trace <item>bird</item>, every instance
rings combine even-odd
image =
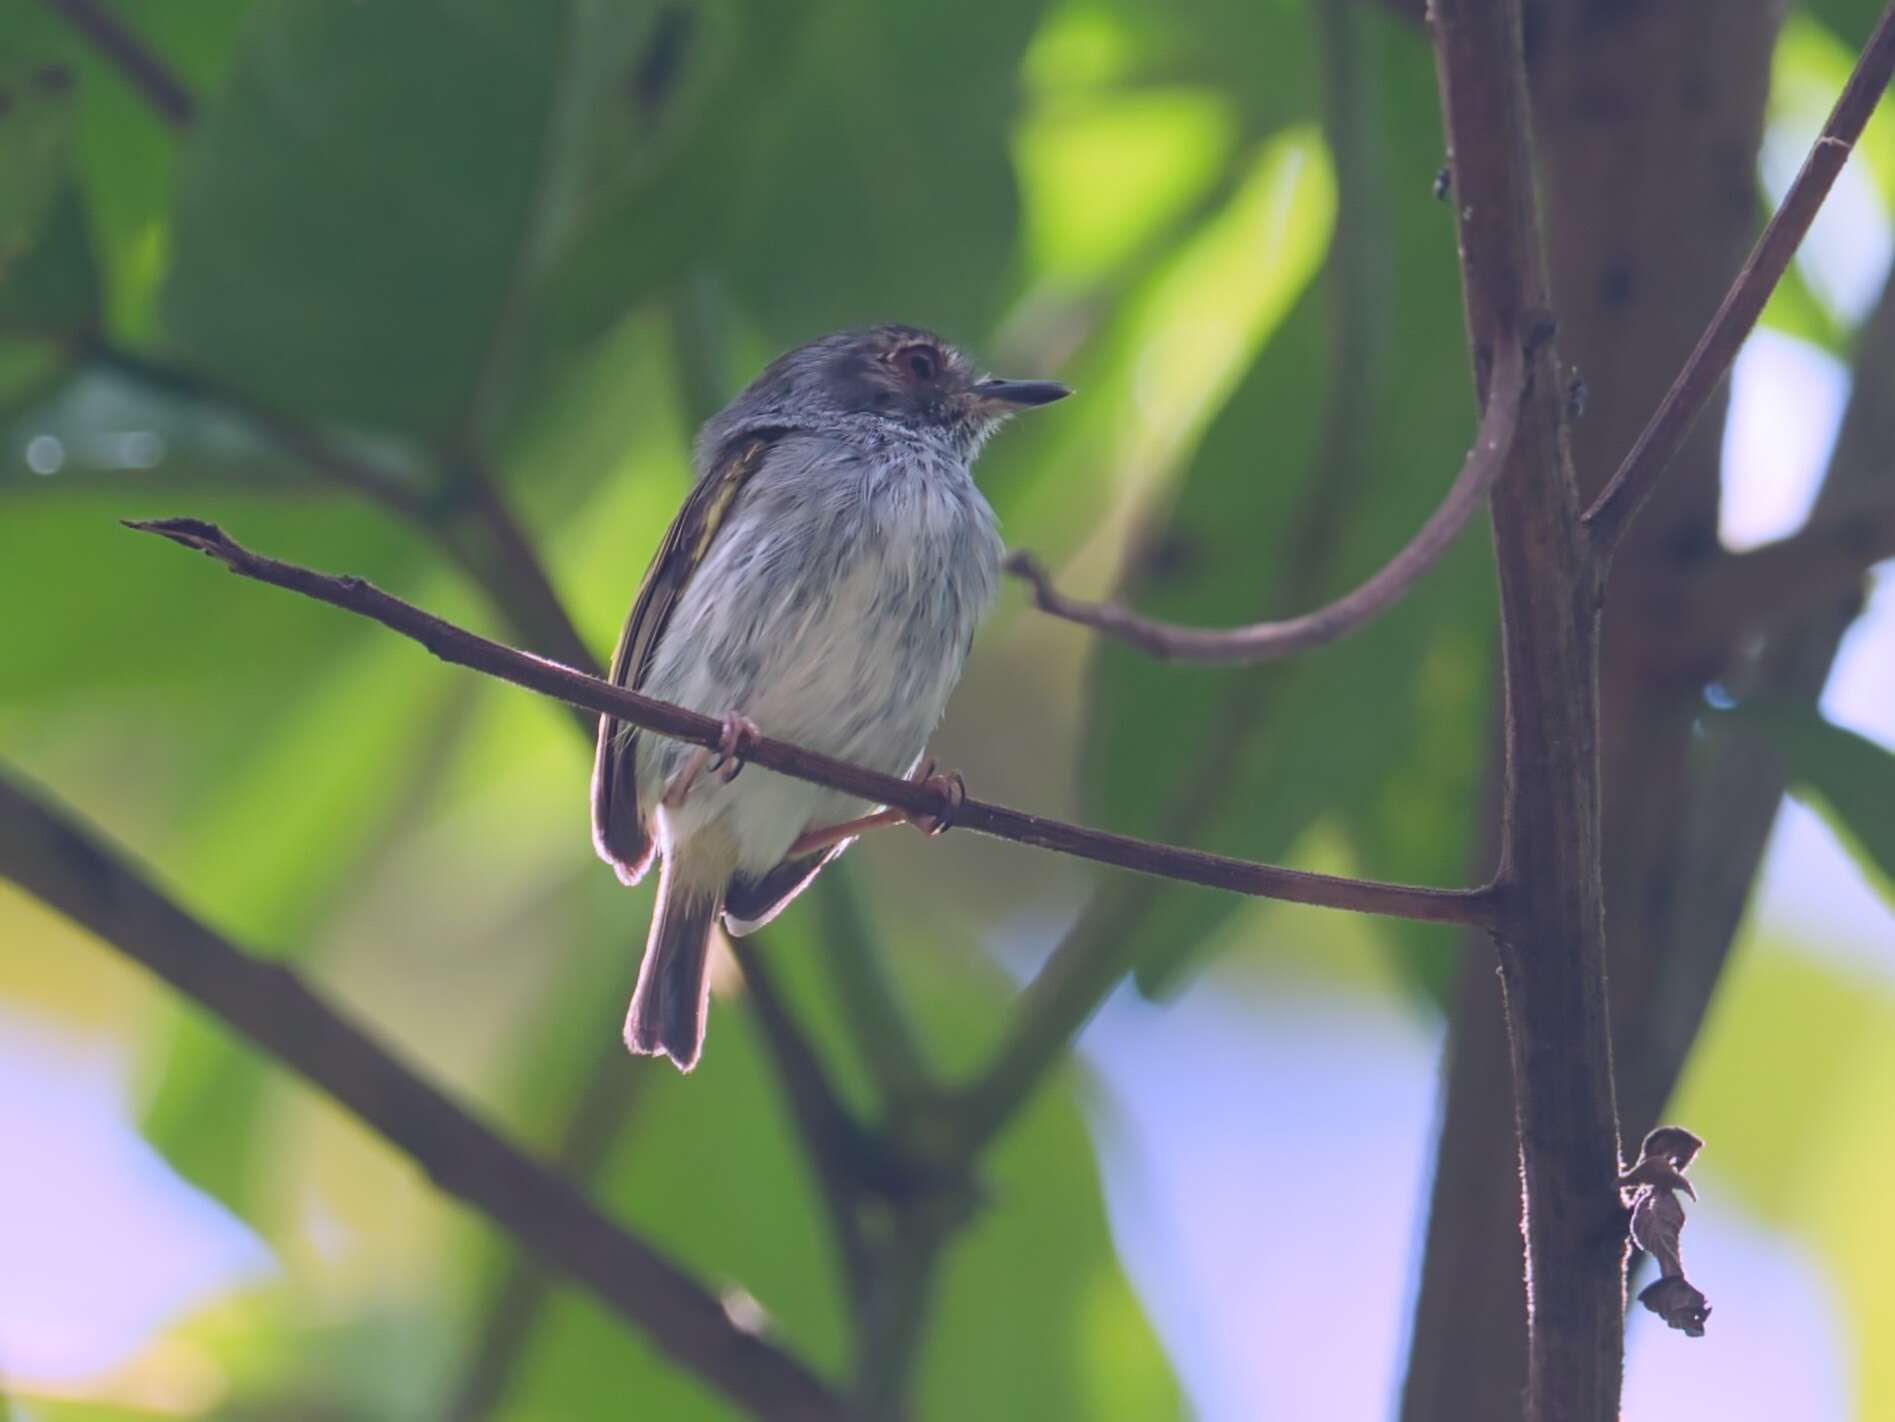
[[[611,661],[611,682],[722,720],[717,751],[661,737],[606,714],[599,723],[591,795],[593,845],[626,885],[639,883],[657,858],[660,874],[649,937],[623,1034],[632,1053],[667,1056],[683,1072],[697,1065],[706,1028],[712,928],[740,937],[770,923],[862,831],[907,820],[932,833],[943,824],[752,766],[743,775],[745,750],[763,733],[880,772],[924,780],[955,803],[960,777],[940,774],[923,757],[996,590],[1003,548],[995,515],[970,473],[984,442],[1014,413],[1065,398],[1071,390],[1055,381],[995,379],[930,330],[891,324],[830,334],[784,353],[700,430],[694,446],[695,481],[649,564]]]

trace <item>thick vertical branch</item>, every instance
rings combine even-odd
[[[1501,597],[1506,757],[1501,852],[1501,920],[1495,932],[1505,996],[1520,1143],[1528,1265],[1529,1339],[1528,1416],[1540,1422],[1569,1418],[1605,1422],[1617,1416],[1623,1329],[1623,1214],[1616,1187],[1620,1166],[1605,988],[1597,745],[1598,576],[1564,451],[1561,399],[1535,204],[1518,0],[1435,0],[1434,31],[1449,152],[1460,209],[1460,249],[1477,387],[1484,399],[1507,345],[1524,342],[1532,351],[1531,386],[1511,458],[1494,492],[1493,517]]]
[[[1756,157],[1780,5],[1772,1],[1630,7],[1587,2],[1535,9],[1527,57],[1552,286],[1563,354],[1583,373],[1592,397],[1571,438],[1581,499],[1592,500],[1636,441],[1659,392],[1671,385],[1741,265],[1757,223]],[[1681,605],[1693,574],[1716,549],[1722,397],[1684,443],[1651,503],[1620,545],[1602,630],[1601,701],[1603,852],[1617,1087],[1626,1133],[1634,1140],[1655,1122],[1716,974],[1781,787],[1734,798],[1708,782],[1768,774],[1759,756],[1710,756],[1692,733],[1701,693],[1662,643],[1666,626],[1653,610]],[[1417,1320],[1402,1413],[1405,1422],[1516,1418],[1527,1371],[1517,1218],[1493,1207],[1490,1185],[1509,1169],[1513,1110],[1500,999],[1487,965],[1469,956],[1458,999]],[[1641,1024],[1660,1000],[1690,1025],[1654,1055]],[[1684,993],[1662,987],[1671,960],[1695,962]],[[1713,827],[1700,852],[1691,848],[1692,823]]]

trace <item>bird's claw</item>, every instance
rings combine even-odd
[[[761,737],[761,730],[753,720],[734,711],[723,716],[723,727],[715,757],[707,768],[718,775],[726,783],[733,781],[743,769],[747,757]]]
[[[737,712],[726,713],[714,759],[712,751],[701,746],[694,749],[689,759],[664,792],[661,803],[674,809],[682,805],[701,773],[708,770],[718,773],[725,783],[732,781],[743,767],[745,757],[762,736],[755,722]]]
[[[923,833],[932,837],[944,833],[951,827],[967,796],[964,779],[958,771],[938,771],[934,760],[930,757],[911,778],[916,783],[941,795],[944,801],[943,810],[934,814],[909,815],[907,820]]]

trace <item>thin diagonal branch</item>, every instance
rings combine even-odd
[[[1144,841],[1057,821],[970,797],[958,804],[929,786],[878,773],[767,737],[760,739],[747,758],[768,769],[923,816],[943,817],[968,830],[1141,872],[1249,895],[1426,921],[1482,924],[1494,921],[1498,898],[1492,889],[1441,890],[1316,874]],[[724,733],[721,721],[599,680],[557,663],[503,646],[418,609],[357,578],[333,576],[252,553],[203,520],[181,518],[127,524],[213,556],[241,576],[287,589],[371,619],[417,641],[441,659],[673,738],[715,749]]]
[[[1895,71],[1895,3],[1891,3],[1880,19],[1804,164],[1692,353],[1642,433],[1584,519],[1599,547],[1609,556],[1679,450],[1709,398],[1722,381],[1801,242]]]
[[[1316,611],[1289,619],[1226,629],[1197,628],[1148,618],[1112,602],[1087,602],[1058,593],[1046,571],[1029,552],[1012,553],[1005,567],[1033,587],[1036,604],[1051,615],[1101,631],[1161,659],[1226,664],[1253,664],[1328,644],[1363,626],[1397,603],[1440,559],[1483,504],[1511,449],[1525,386],[1525,364],[1519,349],[1504,348],[1494,373],[1494,385],[1474,445],[1445,498],[1407,546],[1359,586]]]
[[[0,873],[144,966],[333,1098],[420,1167],[443,1191],[478,1209],[543,1260],[588,1287],[600,1300],[642,1329],[664,1353],[759,1418],[820,1422],[852,1416],[850,1407],[796,1359],[732,1323],[716,1296],[654,1248],[608,1219],[568,1182],[511,1145],[415,1073],[280,965],[248,955],[181,908],[114,853],[62,814],[0,777]]]
[[[195,104],[189,92],[141,37],[124,25],[100,0],[41,0],[46,7],[62,18],[123,75],[128,83],[163,121],[176,130],[187,130],[195,120]]]

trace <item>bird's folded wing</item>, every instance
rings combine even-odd
[[[609,677],[615,685],[640,690],[666,625],[691,577],[704,561],[742,491],[783,431],[752,431],[730,442],[690,492],[653,558],[617,645]],[[636,779],[637,727],[605,715],[600,722],[592,790],[593,835],[596,848],[626,883],[636,883],[649,866],[654,848],[650,827],[640,813]]]

